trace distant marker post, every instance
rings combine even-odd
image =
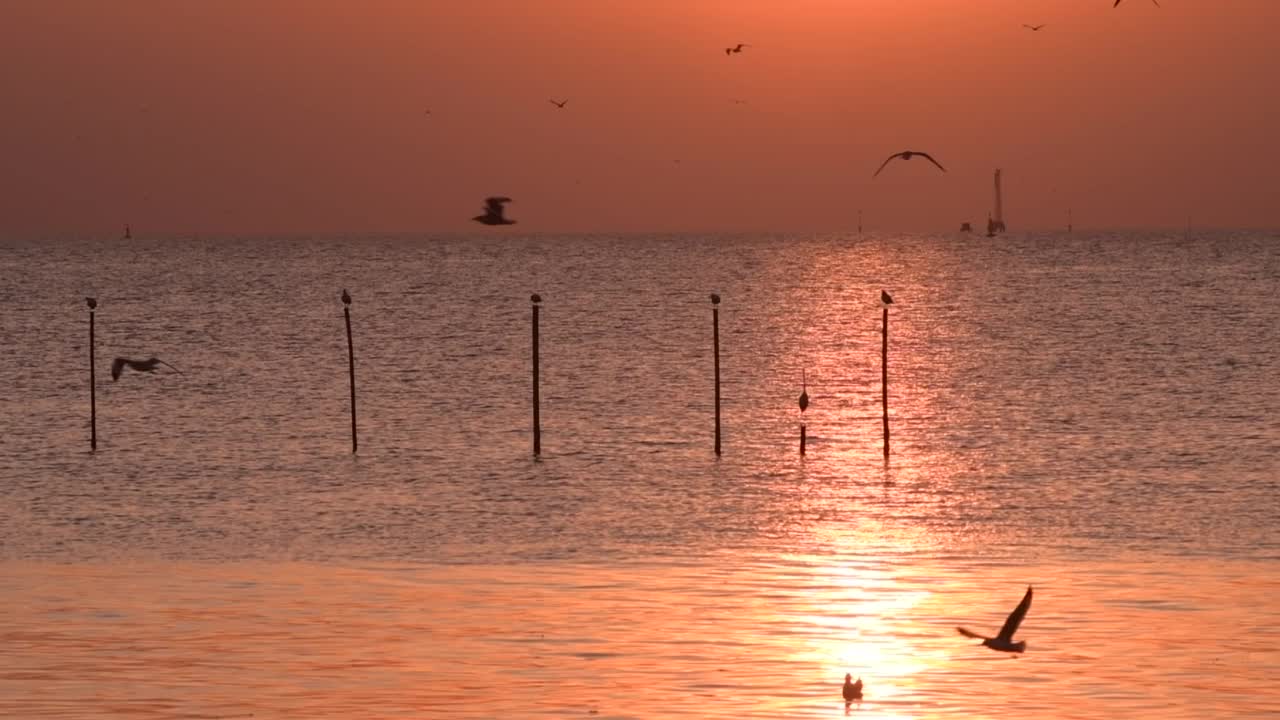
[[[889,460],[890,452],[890,431],[888,401],[888,342],[889,332],[888,328],[889,316],[889,305],[892,301],[884,303],[882,313],[882,408],[883,430],[883,455],[885,460]],[[888,298],[887,293],[882,292],[882,298]]]
[[[89,309],[89,355],[91,415],[91,452],[96,451],[96,381],[95,358],[95,311],[97,303],[95,298],[85,298]]]
[[[714,387],[714,415],[715,419],[714,432],[714,451],[718,458],[722,453],[721,441],[721,405],[720,372],[719,323],[719,308],[720,298],[718,294],[712,293],[710,297],[712,304],[713,326]]]
[[[344,315],[348,344],[350,391],[350,402],[352,453],[356,454],[358,450],[356,395],[356,388],[353,343],[350,312],[351,297],[344,288],[341,298],[344,305]]]
[[[541,299],[539,294],[534,293],[530,298],[532,309],[532,412],[533,438],[533,453],[536,457],[540,456],[541,448],[540,407],[540,398],[539,315]]]

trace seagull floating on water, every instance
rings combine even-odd
[[[918,155],[927,159],[945,173],[945,168],[927,153],[919,151],[903,151],[889,156],[880,167],[873,175],[873,178],[879,175],[884,168],[893,159],[899,157],[905,160],[910,160],[913,156]]]
[[[856,682],[852,682],[851,675],[847,673],[842,690],[843,697],[847,703],[862,699],[863,682],[860,677]]]
[[[154,372],[158,365],[162,364],[172,369],[179,374],[182,374],[180,370],[166,362],[154,357],[152,357],[147,360],[133,360],[121,357],[114,358],[111,368],[111,372],[113,381],[118,380],[124,368],[128,368],[139,372]]]
[[[735,47],[729,47],[725,48],[725,54],[728,55],[736,53],[741,53],[744,47],[750,47],[749,44],[742,43],[738,43]]]
[[[508,225],[515,224],[516,221],[508,219],[504,215],[504,203],[511,202],[511,198],[507,197],[496,196],[487,198],[485,201],[484,214],[473,217],[472,219],[477,222],[488,225]]]
[[[562,101],[558,101],[554,99],[549,99],[549,102],[559,108],[563,109],[567,103],[568,99]]]
[[[995,638],[990,638],[973,632],[963,627],[957,627],[958,632],[966,637],[983,640],[982,645],[998,651],[1016,653],[1022,653],[1025,649],[1026,645],[1025,641],[1013,642],[1013,637],[1028,611],[1032,601],[1032,588],[1030,584],[1021,602],[1010,614],[1005,623]]]

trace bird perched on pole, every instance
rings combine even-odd
[[[97,305],[96,299],[92,297],[86,297],[85,299],[89,309],[92,310],[96,309]]]
[[[345,287],[342,291],[341,298],[342,301],[345,306],[350,306],[352,302],[352,299]]]
[[[881,296],[882,303],[886,304],[886,305],[895,303],[893,299],[886,291],[882,289]]]
[[[800,410],[803,415],[809,405],[809,397],[807,393],[807,382],[804,368],[802,370],[802,392],[799,397],[798,402]]]

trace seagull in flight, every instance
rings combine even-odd
[[[558,101],[554,99],[549,99],[549,102],[559,108],[563,109],[567,103],[568,99],[562,101]]]
[[[1113,5],[1113,9],[1119,5],[1121,1],[1122,0],[1115,0],[1114,4]],[[1154,4],[1158,7],[1160,7],[1158,0],[1152,0]]]
[[[963,627],[957,627],[958,632],[966,637],[983,640],[982,645],[998,651],[1017,653],[1022,653],[1025,649],[1026,645],[1025,641],[1013,642],[1013,637],[1028,611],[1032,601],[1032,587],[1029,585],[1023,598],[1016,608],[1011,612],[996,638],[990,638],[973,632]]]
[[[894,158],[900,157],[904,160],[910,160],[913,156],[918,155],[927,159],[945,173],[945,168],[927,153],[919,151],[909,151],[909,150],[890,155],[873,175],[873,178],[879,175],[884,168]]]
[[[1045,27],[1045,24],[1034,25],[1025,24],[1024,22],[1023,27],[1027,28],[1033,31],[1038,31],[1044,27]]]
[[[113,362],[111,368],[112,380],[116,381],[126,367],[135,371],[142,372],[154,372],[158,365],[162,364],[172,369],[179,374],[182,374],[180,370],[166,362],[154,357],[152,357],[147,360],[133,360],[121,357],[116,357]]]
[[[736,53],[741,53],[744,47],[751,47],[751,45],[743,43],[739,43],[733,47],[729,47],[725,48],[725,54],[728,55]]]
[[[842,690],[842,694],[847,704],[862,699],[863,682],[860,677],[856,682],[852,682],[851,674],[847,673]]]
[[[507,197],[496,196],[487,198],[485,201],[484,214],[473,217],[474,221],[487,225],[508,225],[515,224],[516,221],[506,218],[504,214],[504,203],[511,202],[511,198]]]

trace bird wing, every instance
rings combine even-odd
[[[889,156],[882,164],[873,175],[873,178],[877,176],[891,160],[895,158],[903,155],[903,153],[895,153]]]
[[[1033,592],[1031,586],[1028,586],[1027,590],[1022,600],[1019,604],[1008,617],[1004,625],[1001,629],[997,637],[1003,640],[1010,641],[1020,625],[1028,611],[1032,601]]]
[[[922,156],[927,159],[945,173],[946,169],[931,156],[927,153],[926,152],[913,152],[913,154]]]
[[[957,631],[962,635],[970,638],[987,640],[987,637],[971,631],[963,627],[957,627]]]
[[[118,380],[119,377],[124,367],[129,361],[124,358],[117,357],[113,361],[111,367],[111,373],[113,381]]]
[[[180,370],[168,363],[162,360],[158,360],[156,361],[168,367],[169,367],[179,374],[184,374]]]

